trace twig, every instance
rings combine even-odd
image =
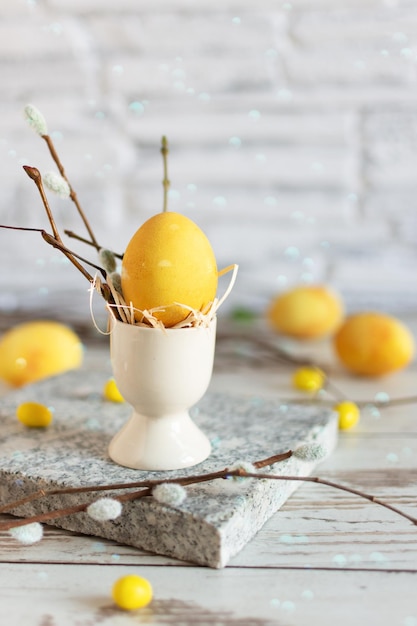
[[[383,501],[376,497],[356,489],[352,488],[318,477],[306,476],[308,477],[295,476],[291,476],[263,474],[255,473],[257,474],[246,473],[245,476],[253,478],[267,478],[273,480],[282,480],[308,482],[312,482],[320,484],[353,494],[390,510],[412,522],[415,525],[417,525],[417,518]]]
[[[67,487],[49,490],[40,490],[23,498],[4,505],[0,506],[0,513],[3,513],[43,497],[55,495],[64,495],[86,493],[93,492],[154,487],[162,482],[168,483],[189,484],[208,481],[218,478],[224,478],[229,470],[227,469],[212,473],[196,476],[159,480],[149,480],[126,483],[117,483],[102,485],[95,485],[83,487]],[[254,463],[254,467],[261,468],[287,459],[291,457],[293,453],[290,449],[289,451],[272,456]]]
[[[162,140],[161,151],[163,159],[163,170],[164,174],[163,183],[163,212],[166,212],[168,207],[168,193],[170,185],[170,181],[168,177],[168,166],[167,159],[169,151],[167,138],[163,135]]]
[[[205,474],[186,477],[157,480],[140,481],[135,483],[128,483],[76,488],[65,488],[47,491],[41,490],[27,497],[2,506],[0,512],[9,511],[36,499],[50,495],[117,490],[134,488],[139,490],[118,495],[113,498],[121,502],[133,501],[151,495],[154,487],[163,483],[173,483],[181,485],[188,485],[211,481],[217,479],[224,479],[236,477],[285,481],[311,482],[320,484],[355,495],[388,509],[411,522],[412,524],[417,525],[417,518],[385,502],[374,496],[353,488],[349,487],[315,476],[293,476],[246,472],[244,468],[234,469],[226,469]],[[90,503],[83,503],[17,520],[8,520],[0,523],[0,530],[6,530],[31,523],[48,521],[80,512],[86,511]],[[285,452],[254,463],[255,467],[262,467],[276,463],[292,456],[292,451]]]
[[[57,227],[51,210],[43,187],[42,178],[40,173],[38,169],[34,167],[28,166],[23,166],[23,168],[27,174],[35,183],[38,189],[50,223],[54,234],[55,239],[61,242],[62,241]]]
[[[46,134],[47,135],[41,135],[46,143],[52,158],[56,164],[61,175],[65,179],[69,186],[70,192],[70,198],[74,203],[91,239],[91,243],[98,251],[101,247],[98,243],[93,232],[91,227],[83,210],[78,200],[77,195],[70,183],[68,179],[63,166],[58,155],[52,140],[50,136]]]
[[[58,240],[45,231],[44,230],[40,230],[43,239],[53,247],[61,251],[73,264],[87,279],[90,283],[94,283],[94,277],[85,270],[85,268],[76,260],[79,259],[84,262],[93,267],[102,273],[102,274],[105,279],[106,274],[105,270],[99,266],[91,262],[77,254],[71,251],[63,244],[61,240]]]
[[[43,238],[48,244],[62,252],[70,261],[83,275],[91,284],[94,284],[95,280],[93,276],[79,263],[77,259],[93,267],[106,277],[106,273],[104,269],[81,256],[67,248],[62,242],[41,228],[21,227],[0,224],[0,228],[25,231],[40,233]],[[114,300],[108,285],[101,283],[100,286],[100,292],[105,301],[114,305]]]
[[[91,246],[96,247],[94,243],[87,239],[82,237],[79,235],[70,230],[65,229],[64,232],[68,237],[75,239],[83,243],[87,244]],[[121,260],[123,259],[123,254],[117,253],[116,253],[112,251],[113,255],[117,258]]]

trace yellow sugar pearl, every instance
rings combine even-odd
[[[347,430],[353,428],[359,422],[360,418],[360,411],[357,405],[353,402],[347,401],[343,401],[335,406],[334,409],[338,412],[339,418],[339,428],[343,430]]]
[[[51,410],[44,405],[36,402],[26,402],[18,405],[16,412],[17,417],[21,423],[28,427],[37,428],[41,428],[49,426],[52,421],[53,417]]]
[[[111,378],[105,383],[103,393],[105,398],[110,401],[118,403],[123,403],[124,399],[120,392],[114,379]]]
[[[112,589],[112,596],[115,603],[121,608],[127,610],[132,610],[141,608],[146,606],[151,602],[153,594],[152,587],[148,580],[136,575],[126,575],[115,582]]]
[[[295,388],[304,391],[314,392],[318,391],[323,387],[325,380],[325,374],[319,368],[311,367],[303,367],[296,370],[293,377],[293,384]]]

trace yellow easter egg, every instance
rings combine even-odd
[[[346,368],[357,374],[367,376],[378,376],[390,373],[406,366],[411,360],[414,354],[414,340],[412,334],[404,324],[394,317],[376,312],[363,312],[349,316],[334,337],[334,347],[337,355]]]
[[[6,332],[0,340],[0,378],[11,386],[18,387],[79,367],[82,363],[83,351],[81,340],[68,326],[54,321],[39,320],[20,324]]]
[[[343,318],[343,304],[339,296],[327,286],[321,285],[302,285],[289,290],[273,298],[267,310],[267,319],[272,329],[280,333],[299,339],[316,339],[330,334],[337,329]]]
[[[201,311],[214,300],[217,291],[218,275],[216,260],[211,246],[206,236],[192,220],[176,212],[162,212],[148,219],[137,231],[128,244],[122,260],[121,277],[123,296],[127,303],[131,303],[138,310],[135,314],[137,321],[142,319],[141,311],[148,310],[167,327],[171,327],[185,319],[191,313],[187,307]]]

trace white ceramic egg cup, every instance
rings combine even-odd
[[[177,329],[162,329],[137,326],[112,319],[111,342],[111,362],[116,383],[124,399],[135,408],[130,418],[109,444],[109,454],[112,460],[120,465],[135,469],[160,471],[180,469],[198,464],[207,458],[212,450],[207,437],[192,420],[188,409],[198,402],[206,391],[211,380],[215,348],[216,318],[208,326]]]

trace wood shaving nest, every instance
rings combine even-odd
[[[155,317],[154,313],[166,310],[163,306],[153,308],[149,310],[140,310],[135,308],[132,303],[127,304],[122,295],[117,291],[108,275],[105,280],[111,291],[114,300],[114,304],[107,303],[107,307],[110,313],[114,318],[118,318],[123,322],[134,325],[144,327],[150,327],[164,329],[166,328],[162,321]],[[231,271],[233,272],[228,286],[224,294],[221,298],[216,298],[205,306],[203,310],[197,310],[187,305],[176,302],[174,304],[189,310],[189,314],[186,318],[170,328],[175,329],[197,327],[208,327],[215,316],[219,308],[229,295],[234,285],[236,279],[238,268],[238,264],[233,264],[224,269],[219,272],[219,277]],[[96,274],[93,285],[93,289],[101,294],[103,283],[98,275]],[[138,312],[142,315],[139,322],[135,316]]]

